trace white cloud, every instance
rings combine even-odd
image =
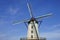
[[[41,36],[46,38],[49,39],[53,39],[51,40],[56,39],[60,39],[60,33],[42,33]]]
[[[49,40],[60,40],[60,31],[59,27],[60,29],[60,24],[55,24],[57,25],[50,26],[47,28],[45,28],[49,31],[47,32],[42,32],[40,35],[40,36],[48,38],[46,39]],[[57,28],[57,29],[56,30],[56,28]],[[51,30],[51,31],[50,32],[50,30]]]
[[[19,40],[20,38],[20,36],[9,36],[9,34],[0,34],[0,40]]]
[[[50,30],[51,29],[52,29],[60,27],[60,24],[58,24],[51,26]]]
[[[0,34],[0,37],[5,37],[7,35],[5,34]]]
[[[1,34],[0,32],[0,40],[4,40],[5,39],[7,35],[5,34]]]
[[[16,14],[17,12],[18,14],[19,8],[14,8],[10,6],[6,11],[6,12],[11,14],[12,15]]]
[[[50,38],[55,38],[60,37],[60,33],[56,33],[48,32],[46,33],[41,33],[42,38],[43,37]]]
[[[46,26],[43,28],[49,31],[50,30],[55,30],[55,29],[60,27],[60,24],[54,24],[56,25],[48,26],[48,27]]]
[[[9,40],[20,40],[20,36],[13,36],[8,39]]]

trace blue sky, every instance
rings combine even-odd
[[[26,19],[30,19],[29,10],[28,12],[27,4],[26,0],[0,0],[0,40],[18,40],[22,37],[26,37],[27,33],[27,29],[24,23],[16,24],[17,25],[13,25],[11,24],[15,21],[20,21]],[[44,18],[42,23],[39,28],[39,31],[40,37],[46,37],[47,39],[48,40],[60,40],[60,0],[29,0],[29,1],[31,4],[34,17],[40,16],[46,14],[50,13],[50,12],[54,14],[50,17],[46,18]]]

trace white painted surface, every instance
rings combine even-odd
[[[28,39],[37,39],[37,35],[35,29],[33,25],[33,21],[32,23],[31,21],[30,24],[28,26],[27,38]],[[34,22],[37,32],[38,34],[38,25],[34,20]],[[33,38],[31,38],[31,35],[33,35]],[[32,25],[33,26],[33,30],[32,28],[31,29]],[[33,33],[31,33],[32,29],[33,31]]]

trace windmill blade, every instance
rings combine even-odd
[[[43,15],[36,18],[37,19],[41,18],[45,18],[52,15],[51,13],[49,14]]]
[[[39,24],[38,28],[39,28],[43,21],[42,20],[37,22],[39,22]]]
[[[39,38],[38,33],[34,22],[33,20],[33,25],[35,29],[37,36],[38,40],[39,40]]]
[[[27,29],[28,27],[28,26],[25,21],[24,23],[26,27]]]
[[[27,6],[31,17],[33,17],[32,11],[30,3],[28,3],[28,0],[26,0],[27,2]]]
[[[20,24],[18,23],[28,22],[30,20],[26,19],[28,20],[17,21],[13,22],[13,25]]]

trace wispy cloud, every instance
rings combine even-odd
[[[60,40],[60,29],[55,29],[55,28],[60,26],[59,24],[57,25],[55,25],[51,28],[49,29],[48,27],[49,30],[53,29],[55,30],[47,32],[43,32],[39,35],[46,38],[48,39],[46,40]]]
[[[9,35],[11,34],[0,34],[0,40],[20,40],[20,37],[23,37],[21,35],[17,36],[18,35],[12,35],[12,33],[10,37]]]
[[[50,30],[51,29],[52,29],[60,27],[60,24],[58,24],[51,26]]]
[[[54,30],[60,28],[60,22],[59,24],[55,24],[51,26],[46,27],[48,26],[45,26],[44,29],[49,30]]]
[[[46,32],[48,33],[41,33],[41,35],[39,36],[45,37],[45,38],[53,40],[54,39],[60,39],[60,33],[50,32]]]
[[[20,38],[20,36],[9,36],[6,34],[0,34],[0,40],[19,40]]]
[[[7,8],[6,12],[12,14],[10,15],[15,15],[17,12],[18,14],[19,8],[15,7],[11,7],[11,6]]]

